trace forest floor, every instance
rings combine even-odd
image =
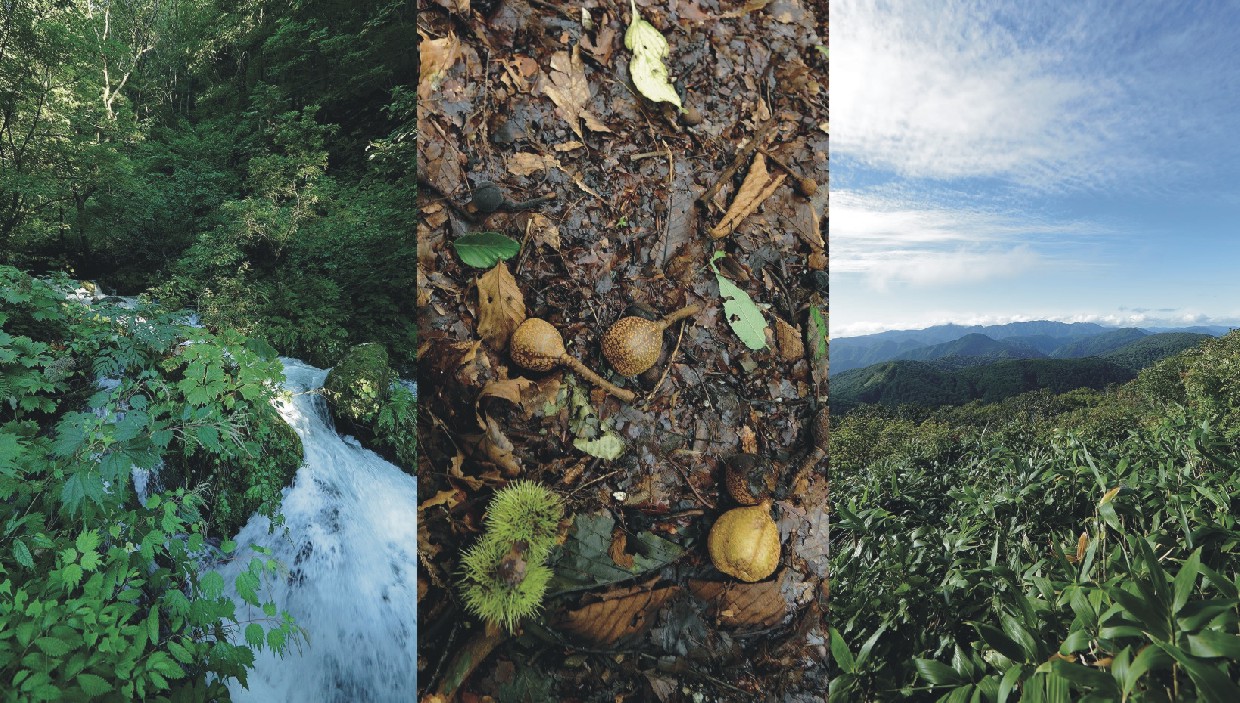
[[[693,116],[640,96],[629,76],[629,4],[592,0],[570,6],[531,0],[419,0],[419,337],[419,685],[424,692],[454,692],[459,700],[664,701],[809,701],[827,695],[827,462],[804,460],[812,449],[811,421],[826,404],[828,113],[826,0],[637,2],[638,11],[669,41],[668,68]],[[518,477],[540,482],[565,497],[570,516],[551,565],[557,574],[541,612],[511,636],[483,628],[464,611],[457,586],[460,556],[481,534],[483,514],[495,489]],[[737,505],[724,488],[725,464],[742,451],[756,454],[775,480],[771,508],[782,546],[778,568],[770,578],[749,584],[717,571],[706,550],[706,536],[718,516]],[[626,380],[613,373],[598,346],[604,331],[622,315],[660,316],[694,303],[703,311],[667,328],[660,360],[645,374]],[[563,368],[541,373],[521,369],[508,357],[508,335],[524,316],[544,318],[561,332],[569,354],[639,397],[624,403]],[[521,242],[520,252],[489,270],[467,266],[452,243],[466,233],[494,231]],[[764,349],[747,348],[724,311],[721,276],[757,302],[766,324]],[[554,199],[528,211],[469,214],[467,206],[480,182],[493,181],[512,202],[551,194]],[[720,224],[729,210],[752,205],[734,227]],[[812,196],[795,186],[802,176],[817,185]]]

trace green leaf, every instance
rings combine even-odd
[[[34,563],[31,553],[24,542],[19,539],[14,542],[14,554],[19,564],[27,568],[34,568]]]
[[[836,628],[832,627],[829,631],[830,633],[830,649],[833,659],[842,672],[846,673],[855,673],[855,662],[853,657],[842,637]]]
[[[966,683],[962,676],[954,669],[936,660],[919,658],[915,658],[914,663],[917,671],[922,678],[932,685],[951,685],[956,686]]]
[[[77,683],[88,696],[100,696],[113,690],[112,685],[100,676],[88,673],[81,673],[76,678]]]
[[[79,552],[84,553],[93,551],[98,547],[101,542],[101,538],[98,532],[94,530],[88,530],[81,533],[76,539],[75,546]]]
[[[453,245],[462,262],[471,267],[488,269],[494,267],[499,261],[508,259],[516,255],[520,250],[520,243],[508,237],[496,232],[481,232],[462,235],[453,241]]]
[[[1187,602],[1195,587],[1201,566],[1201,548],[1197,548],[1182,565],[1174,580],[1174,593],[1172,607],[1172,614],[1178,614]]]
[[[261,648],[265,640],[265,634],[263,628],[258,623],[250,623],[245,630],[245,638],[248,644],[256,648]]]
[[[629,65],[630,74],[637,89],[646,97],[655,102],[670,102],[682,108],[681,100],[669,80],[669,71],[663,60],[670,55],[670,47],[664,36],[654,27],[642,18],[634,1],[631,5],[631,21],[625,35],[625,46],[634,53]]]
[[[994,650],[1016,663],[1024,662],[1030,660],[1030,654],[1018,643],[999,629],[987,624],[974,622],[973,624],[986,644]]]
[[[196,429],[195,434],[204,447],[213,453],[219,453],[221,448],[219,440],[219,432],[217,428],[212,426],[201,426]]]
[[[209,571],[201,579],[199,584],[203,595],[209,599],[213,599],[218,598],[222,593],[225,585],[222,575],[215,571]]]
[[[618,458],[623,454],[625,446],[620,437],[612,433],[608,433],[595,440],[587,440],[580,438],[574,440],[574,446],[581,451],[596,457],[608,460],[613,460]]]
[[[1024,670],[1023,665],[1015,664],[1006,671],[1000,683],[997,695],[997,703],[1006,703],[1009,696],[1019,682]]]
[[[767,324],[760,310],[747,293],[721,274],[716,267],[714,262],[726,255],[722,252],[716,252],[709,263],[716,274],[721,296],[725,299],[724,306],[725,316],[733,330],[747,347],[752,350],[766,349],[766,336]]]
[[[1211,630],[1187,635],[1188,652],[1195,656],[1207,658],[1224,657],[1234,660],[1240,660],[1240,636],[1224,632]]]
[[[1233,703],[1240,700],[1240,686],[1229,678],[1227,674],[1210,664],[1191,656],[1175,646],[1159,642],[1157,646],[1172,656],[1184,669],[1197,687],[1202,699],[1214,703]]]
[[[42,637],[35,640],[34,644],[47,655],[54,657],[60,657],[66,654],[70,650],[69,646],[59,639],[52,637]]]
[[[286,635],[281,629],[273,629],[267,632],[267,643],[271,650],[278,653],[282,651],[285,645]]]

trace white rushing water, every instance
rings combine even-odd
[[[269,520],[255,515],[238,535],[237,560],[218,566],[238,606],[239,620],[264,617],[261,611],[246,606],[232,591],[234,580],[253,555],[250,545],[266,546],[288,571],[273,582],[269,577],[259,598],[271,597],[280,610],[288,610],[309,636],[300,653],[292,646],[283,658],[266,651],[259,653],[246,690],[233,681],[233,700],[267,703],[360,703],[416,700],[416,548],[416,479],[367,449],[335,433],[322,396],[310,392],[321,388],[327,372],[285,357],[286,388],[294,394],[290,401],[279,403],[279,412],[303,440],[306,460],[282,499],[286,525],[268,534]]]

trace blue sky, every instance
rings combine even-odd
[[[831,333],[835,337],[953,322],[967,324],[1046,319],[1140,326],[1240,323],[1240,2],[996,2],[831,0]]]

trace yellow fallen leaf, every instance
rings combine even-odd
[[[671,54],[668,42],[660,32],[640,16],[635,1],[631,0],[631,22],[625,34],[625,46],[634,53],[629,64],[630,74],[635,86],[642,95],[655,102],[669,102],[683,109],[679,96],[670,82],[668,69],[663,60]]]
[[[500,351],[506,348],[512,333],[526,318],[523,295],[504,262],[501,262],[477,280],[479,303],[477,331],[480,337],[493,349]]]

